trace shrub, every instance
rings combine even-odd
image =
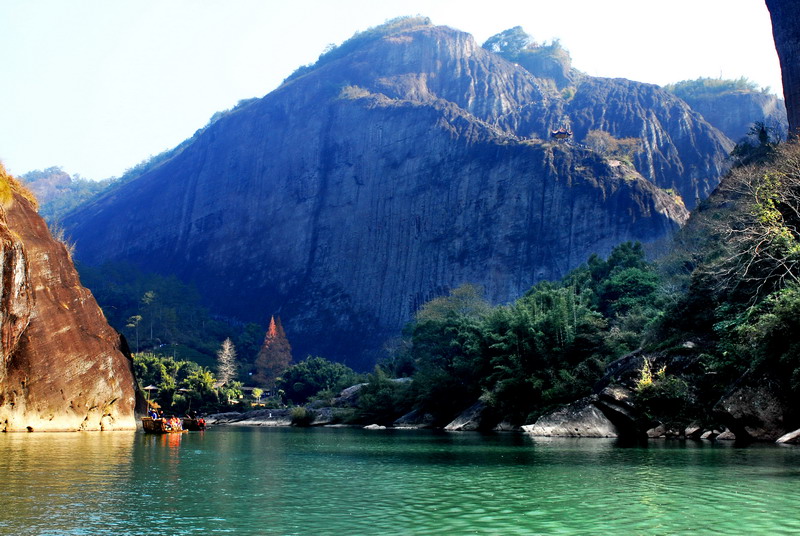
[[[311,425],[315,418],[314,412],[307,409],[307,408],[301,406],[293,407],[290,412],[291,425],[299,427],[307,427]]]

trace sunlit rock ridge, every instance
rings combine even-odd
[[[607,254],[614,245],[631,239],[650,243],[671,235],[686,218],[686,209],[714,190],[732,143],[679,99],[653,85],[570,73],[571,92],[479,46],[469,34],[414,19],[361,34],[261,99],[249,101],[217,119],[168,160],[74,212],[65,223],[77,245],[78,259],[93,264],[122,259],[196,283],[214,310],[244,320],[265,321],[272,313],[280,315],[298,358],[311,353],[366,367],[423,302],[465,282],[480,283],[493,303],[512,301],[539,280],[557,278],[595,253]],[[631,165],[599,155],[581,143],[589,130],[601,129],[618,138],[639,137],[642,149]],[[567,122],[574,132],[572,143],[551,141],[550,132]]]
[[[109,326],[91,293],[82,286],[65,246],[51,236],[44,221],[36,212],[33,200],[0,165],[0,352],[0,431],[65,431],[135,429],[134,411],[135,395],[131,360],[122,351],[126,346],[116,331]]]

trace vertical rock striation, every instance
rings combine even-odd
[[[718,95],[702,95],[692,98],[684,97],[687,103],[696,111],[733,141],[737,142],[748,135],[755,121],[759,121],[772,128],[781,139],[786,140],[788,133],[788,125],[784,101],[775,95],[754,91],[731,91]]]
[[[559,277],[594,253],[604,255],[623,240],[650,242],[669,236],[686,218],[686,209],[661,188],[673,188],[688,200],[704,196],[716,185],[730,141],[676,98],[652,85],[584,78],[571,102],[565,101],[554,85],[482,48],[465,32],[422,24],[369,40],[291,79],[271,94],[226,113],[164,163],[81,208],[65,221],[77,243],[79,259],[91,264],[123,259],[197,284],[214,310],[246,320],[266,321],[264,315],[280,314],[297,356],[314,353],[366,368],[421,304],[467,281],[485,286],[488,298],[497,303],[515,299],[536,282]],[[610,161],[578,144],[552,143],[549,134],[568,115],[577,132],[606,127],[615,136],[642,136],[649,150],[640,171],[618,161]]]
[[[65,246],[53,238],[30,200],[22,195],[14,180],[0,166],[0,182],[10,190],[0,209],[0,329],[2,336],[0,351],[0,431],[48,431],[135,429],[134,408],[135,393],[131,362],[121,349],[125,346],[118,333],[109,326],[90,292],[82,286]]]

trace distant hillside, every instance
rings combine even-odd
[[[675,96],[653,85],[591,77],[570,69],[560,83],[477,45],[470,35],[414,17],[363,32],[297,72],[273,93],[224,114],[158,165],[113,188],[66,218],[80,260],[93,264],[122,259],[196,284],[213,310],[244,320],[263,321],[279,313],[297,356],[314,353],[367,368],[422,303],[466,282],[481,284],[494,304],[516,299],[538,280],[558,278],[595,252],[606,256],[616,244],[630,240],[653,242],[670,235],[686,219],[686,210],[714,190],[733,143]],[[572,141],[556,142],[550,133],[564,124],[573,129]]]
[[[113,183],[112,179],[101,181],[94,181],[71,176],[59,167],[51,167],[44,170],[32,171],[21,176],[22,180],[36,196],[40,203],[39,210],[40,215],[48,222],[58,221],[67,213],[107,188]]]
[[[785,104],[783,100],[763,89],[758,89],[756,84],[744,78],[735,80],[706,78],[701,78],[694,80],[687,80],[665,86],[666,90],[673,93],[685,101],[708,121],[736,143],[747,135],[754,122],[761,122],[773,130],[776,135],[785,140],[787,136],[788,128]]]

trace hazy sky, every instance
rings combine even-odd
[[[473,34],[479,43],[501,30],[520,25],[539,42],[557,37],[572,55],[574,67],[594,76],[620,77],[660,84],[701,77],[748,78],[780,94],[780,72],[764,0],[673,0],[667,3],[638,0],[400,0],[0,0],[0,158],[13,175],[57,165],[93,180],[116,176],[149,156],[175,146],[203,126],[214,112],[232,107],[238,100],[267,94],[297,67],[315,61],[327,44],[339,44],[355,33],[397,16],[419,14],[429,16],[435,24],[447,25]]]

